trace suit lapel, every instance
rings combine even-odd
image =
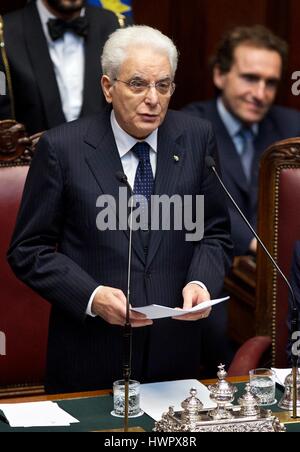
[[[252,209],[255,210],[257,209],[257,204],[259,184],[259,163],[262,155],[265,150],[273,143],[281,139],[281,138],[278,132],[278,127],[276,127],[268,115],[259,125],[259,132],[254,142],[255,152],[252,170],[251,189],[251,201]]]
[[[62,108],[59,91],[49,52],[46,38],[43,31],[39,15],[35,3],[33,3],[28,5],[28,7],[24,9],[23,16],[24,35],[28,53],[36,79],[36,81],[40,94],[48,127],[50,128],[65,122],[65,117]]]
[[[276,125],[272,122],[272,121],[268,115],[259,125],[259,132],[256,140],[255,141],[255,148],[260,156],[271,144],[281,139],[281,137],[279,133],[278,132],[279,128],[274,126]]]
[[[158,139],[157,167],[154,190],[155,195],[161,195],[165,194],[172,197],[176,192],[176,185],[180,175],[184,161],[184,156],[185,150],[179,144],[180,133],[174,131],[170,122],[167,118],[159,130]],[[164,231],[158,230],[152,230],[150,234],[148,257],[147,258],[147,267],[149,267],[158,249],[164,233]]]
[[[112,131],[110,124],[109,115],[98,117],[91,125],[86,136],[84,141],[91,147],[91,151],[87,153],[86,160],[88,165],[97,182],[104,194],[109,194],[114,198],[116,206],[117,224],[118,226],[120,220],[119,205],[119,190],[120,184],[116,178],[116,173],[119,171],[123,172],[123,168]],[[143,263],[146,261],[142,244],[138,234],[134,233],[133,236],[133,248]],[[127,229],[123,231],[129,240],[129,231]],[[128,214],[128,209],[125,210]]]
[[[216,133],[218,143],[219,159],[220,157],[221,168],[224,168],[224,175],[229,174],[231,179],[233,179],[238,186],[240,190],[247,194],[248,192],[248,185],[246,181],[246,177],[242,166],[241,161],[237,153],[234,143],[229,134],[225,126],[218,113],[215,102],[214,107],[211,113],[209,118],[212,122],[214,126]]]
[[[86,13],[89,23],[89,31],[85,43],[85,66],[84,77],[83,102],[81,116],[94,112],[98,112],[100,109],[102,104],[105,105],[105,103],[100,84],[101,74],[101,63],[100,65],[101,47],[104,39],[98,17],[97,15],[93,14],[93,9],[86,6]],[[98,92],[96,91],[98,86]]]

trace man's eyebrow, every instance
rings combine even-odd
[[[248,72],[244,71],[246,72],[240,72],[241,77],[242,76],[246,76],[248,77],[259,78],[257,79],[261,78],[260,75],[256,74],[257,73]]]
[[[131,79],[136,78],[144,79],[145,77],[143,75],[136,73],[132,75],[131,75],[130,79],[131,77]]]
[[[130,79],[139,79],[146,80],[148,79],[144,76],[140,74],[136,73],[132,75],[131,74]],[[172,79],[171,75],[165,75],[161,76],[161,78],[158,78],[157,81],[172,80]]]
[[[278,77],[269,77],[265,78],[260,76],[259,74],[248,72],[242,72],[241,71],[240,76],[245,77],[250,77],[254,79],[263,79],[267,81],[278,82],[280,81],[280,78]]]

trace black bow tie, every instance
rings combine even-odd
[[[55,41],[63,37],[66,31],[72,31],[76,34],[82,37],[86,37],[87,35],[89,23],[86,17],[82,16],[68,22],[60,19],[49,19],[47,23],[48,29],[52,40]]]

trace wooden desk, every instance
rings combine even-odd
[[[0,403],[24,403],[28,402],[49,401],[65,400],[72,399],[80,399],[100,396],[112,394],[112,390],[99,390],[95,391],[82,392],[72,393],[67,393],[51,395],[43,395],[24,397],[14,397],[6,398],[6,397],[2,399],[0,394]]]
[[[80,399],[100,396],[112,394],[112,389],[104,389],[106,390],[88,391],[85,392],[67,393],[51,395],[42,395],[26,397],[21,397],[1,398],[0,394],[0,403],[24,403],[29,402],[48,401],[52,401],[74,399]],[[243,377],[237,376],[239,377],[229,377],[228,380],[233,383],[243,382],[248,381],[248,376]],[[206,385],[215,383],[218,380],[214,379],[208,379],[200,382]]]
[[[80,424],[73,424],[67,427],[23,428],[12,428],[6,423],[0,420],[0,432],[30,432],[34,431],[41,432],[79,432],[96,431],[100,430],[104,431],[108,431],[113,428],[123,428],[123,419],[119,418],[115,418],[110,415],[112,407],[112,398],[111,396],[112,390],[98,390],[100,391],[81,392],[77,393],[24,397],[17,397],[9,399],[0,399],[0,403],[34,402],[41,401],[58,401],[60,406],[76,418],[80,420]],[[154,420],[145,414],[139,418],[130,419],[130,426],[140,426],[147,432],[151,432],[154,426]],[[232,377],[228,379],[233,383],[236,383],[238,387],[238,392],[236,396],[236,401],[242,393],[244,388],[243,382],[248,381],[248,377]],[[286,423],[288,431],[300,431],[300,423],[289,424],[290,420],[281,420]],[[216,379],[203,381],[205,385],[214,383]],[[277,394],[278,401],[283,392]],[[274,407],[274,411],[278,411],[278,407]],[[276,413],[277,416],[285,413]]]

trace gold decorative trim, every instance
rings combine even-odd
[[[274,412],[271,414],[278,418],[281,423],[284,424],[298,424],[300,423],[300,419],[299,417],[295,418],[291,417],[292,415],[292,413],[288,411],[284,411],[280,412]]]
[[[275,180],[275,194],[274,217],[274,241],[272,246],[273,250],[273,256],[276,262],[278,261],[278,240],[279,218],[279,185],[280,171],[280,167],[276,169]],[[273,275],[272,288],[273,286],[272,295],[272,328],[271,332],[272,344],[272,366],[275,366],[276,350],[275,344],[276,340],[276,307],[277,285],[277,270],[273,267]]]

